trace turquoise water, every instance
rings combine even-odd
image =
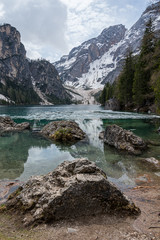
[[[136,157],[121,153],[109,146],[104,146],[103,142],[99,139],[99,133],[109,124],[115,123],[124,128],[132,130],[136,134],[147,140],[151,140],[160,143],[160,137],[156,130],[160,124],[159,116],[147,115],[133,113],[129,113],[106,111],[102,107],[93,105],[70,105],[68,106],[45,106],[21,107],[12,106],[8,107],[4,106],[0,107],[0,116],[10,115],[17,123],[24,121],[29,121],[34,129],[40,129],[46,124],[51,121],[68,119],[66,120],[75,120],[86,133],[89,139],[89,142],[79,142],[71,146],[56,144],[44,138],[35,132],[11,133],[4,134],[0,139],[0,179],[18,179],[24,181],[28,179],[32,175],[46,174],[54,169],[59,164],[65,160],[71,160],[80,157],[86,157],[90,160],[93,161],[105,171],[109,179],[121,188],[132,187],[150,180],[150,179],[159,180],[159,174],[158,170],[153,169],[141,161],[141,157],[155,157],[160,160],[160,146],[152,146],[140,157]]]

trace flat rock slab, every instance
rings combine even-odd
[[[55,221],[61,219],[76,218],[82,216],[86,216],[110,213],[125,213],[129,215],[136,215],[140,213],[140,211],[133,203],[128,200],[126,196],[111,183],[107,179],[106,174],[92,162],[85,158],[80,159],[76,159],[70,162],[66,161],[61,164],[52,172],[44,176],[31,177],[31,179],[13,194],[9,198],[6,208],[15,210],[19,213],[23,213],[23,220],[25,225],[36,223]]]
[[[30,128],[30,124],[28,122],[24,122],[19,124],[16,124],[10,117],[6,116],[7,117],[1,117],[0,115],[0,132],[7,132],[18,131],[29,130]]]
[[[44,127],[40,133],[47,137],[53,140],[61,142],[65,142],[69,143],[74,142],[79,140],[83,140],[86,136],[84,132],[82,131],[77,123],[73,121],[53,121],[55,122],[51,122]]]
[[[104,133],[104,143],[109,144],[107,145],[113,146],[119,150],[122,150],[127,152],[131,154],[138,155],[142,153],[147,147],[147,145],[143,139],[137,136],[132,132],[128,130],[126,130],[114,124],[113,125],[107,126]]]

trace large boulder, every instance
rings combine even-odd
[[[61,142],[65,142],[69,143],[84,139],[86,137],[85,133],[81,130],[77,123],[73,121],[53,121],[55,122],[51,122],[44,127],[41,132],[43,135],[53,140]]]
[[[121,193],[113,184],[108,181],[105,173],[92,162],[85,158],[80,159],[76,159],[72,162],[66,161],[61,164],[52,172],[44,176],[36,176],[30,178],[27,183],[23,185],[20,189],[10,196],[7,205],[7,209],[15,209],[19,213],[23,213],[23,220],[26,225],[35,223],[55,221],[61,219],[76,218],[82,216],[109,213],[115,213],[115,212],[131,214],[135,215],[140,213],[140,210]]]
[[[114,124],[113,125],[107,126],[104,133],[104,143],[106,143],[111,146],[113,146],[119,150],[123,150],[131,154],[138,155],[142,153],[142,151],[146,149],[147,148],[147,144],[141,138],[137,136],[132,132],[128,130],[126,130]]]
[[[109,99],[109,100],[105,102],[105,110],[120,111],[121,110],[120,103],[116,98],[111,98],[113,99]]]
[[[0,132],[5,132],[18,131],[22,131],[28,129],[26,130],[30,129],[30,124],[28,122],[24,122],[19,124],[16,124],[10,117],[6,116],[7,117],[1,117],[0,115]]]

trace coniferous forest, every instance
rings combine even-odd
[[[138,111],[148,111],[149,107],[153,107],[155,112],[160,113],[160,43],[159,34],[155,33],[151,18],[146,25],[146,29],[142,40],[141,47],[140,51],[138,55],[133,56],[131,49],[129,49],[123,64],[123,69],[119,76],[113,84],[107,83],[104,88],[101,94],[100,99],[100,104],[105,105],[106,101],[112,98],[116,98],[119,102],[122,110],[131,110],[135,109]]]

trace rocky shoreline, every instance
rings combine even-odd
[[[3,240],[15,238],[15,239],[34,240],[65,240],[82,240],[80,239],[89,240],[103,240],[101,239],[114,240],[159,240],[160,236],[160,223],[160,213],[159,209],[160,197],[160,188],[158,183],[153,182],[148,183],[144,184],[132,189],[125,191],[125,195],[132,199],[141,210],[141,214],[135,219],[127,216],[109,215],[103,215],[84,217],[80,217],[79,219],[75,219],[71,218],[66,220],[62,220],[51,224],[41,224],[33,228],[28,227],[24,227],[20,217],[7,211],[7,212],[1,209],[0,212],[0,238]]]
[[[30,130],[30,124],[28,122],[24,122],[19,124],[16,124],[9,116],[3,117],[0,116],[0,134],[4,132],[12,132],[19,131]]]
[[[106,174],[93,163],[85,159],[76,159],[71,162],[65,162],[60,165],[52,172],[44,176],[33,177],[25,183],[17,181],[0,181],[0,204],[4,204],[7,200],[7,205],[1,205],[0,210],[0,225],[4,226],[0,229],[0,238],[5,235],[5,227],[3,221],[9,226],[9,222],[5,220],[6,216],[11,216],[12,219],[17,219],[19,228],[23,228],[23,226],[33,225],[42,230],[41,235],[35,234],[36,238],[32,235],[34,233],[29,230],[29,235],[24,237],[24,239],[44,239],[44,233],[47,237],[47,231],[54,235],[55,239],[71,239],[69,240],[81,239],[80,236],[84,236],[83,239],[99,239],[103,238],[119,240],[120,239],[133,240],[131,239],[143,240],[158,239],[159,235],[159,203],[160,189],[157,183],[151,182],[142,184],[132,189],[125,190],[125,195],[112,184],[108,182]],[[147,149],[147,143],[129,131],[123,129],[116,125],[107,126],[104,133],[100,134],[105,144],[115,148],[119,151],[134,154],[139,154]],[[57,131],[61,131],[61,136],[57,141],[70,142],[70,138],[66,138],[66,128],[76,127],[68,133],[73,134],[71,138],[74,141],[80,141],[86,138],[86,134],[81,130],[77,124],[71,121],[63,121],[59,122],[55,121],[45,126],[43,130],[39,133],[50,139],[55,141],[54,135]],[[31,130],[30,126],[24,128],[25,123],[17,124],[7,117],[1,118],[0,125],[2,131],[16,131]],[[159,161],[154,158],[140,158],[138,159],[154,169],[159,169]],[[156,226],[152,218],[154,216],[156,220]],[[10,229],[15,229],[14,223]],[[143,220],[143,227],[139,226]],[[97,233],[99,225],[101,230]],[[8,236],[13,236],[9,231]],[[19,230],[13,230],[18,234]],[[111,229],[106,225],[110,224]],[[92,233],[88,230],[92,228]],[[128,200],[127,195],[132,201]],[[53,225],[51,228],[48,223]],[[45,237],[48,240],[53,239]],[[65,233],[63,229],[67,229]],[[65,136],[65,141],[62,140]],[[118,230],[115,229],[118,225]],[[108,233],[104,230],[107,229]]]

